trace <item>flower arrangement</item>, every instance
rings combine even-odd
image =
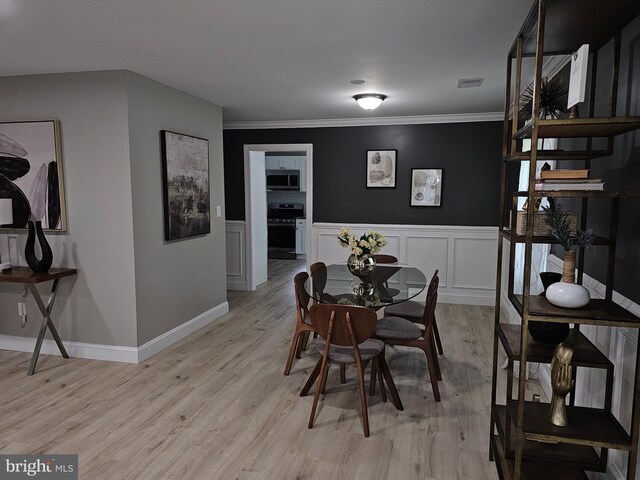
[[[352,254],[359,256],[367,254],[374,254],[380,251],[382,247],[388,243],[384,236],[376,232],[368,231],[366,233],[359,237],[352,233],[348,227],[342,227],[337,238],[342,247],[351,249]]]
[[[564,248],[565,252],[569,252],[573,251],[577,248],[586,247],[590,247],[595,237],[592,230],[588,229],[584,231],[580,231],[573,238],[569,221],[569,212],[565,211],[560,203],[551,202],[548,207],[542,207],[545,214],[545,222],[549,228],[550,235]]]

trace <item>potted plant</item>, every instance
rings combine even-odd
[[[361,277],[368,275],[375,269],[375,263],[374,254],[380,251],[383,246],[387,245],[387,241],[384,236],[376,232],[368,231],[359,237],[352,233],[348,227],[342,227],[337,237],[340,245],[345,248],[351,248],[351,254],[347,261],[347,265],[350,272],[354,275]]]
[[[581,285],[575,284],[575,269],[576,249],[584,247],[589,248],[592,244],[595,237],[592,230],[578,231],[574,237],[569,220],[569,213],[564,210],[561,204],[550,201],[549,207],[542,207],[545,214],[545,221],[549,229],[549,234],[564,248],[563,273],[561,281],[550,285],[546,291],[546,296],[549,302],[557,306],[568,308],[580,308],[586,305],[590,299],[587,289]]]

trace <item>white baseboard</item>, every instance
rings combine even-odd
[[[246,281],[233,281],[229,280],[229,277],[227,277],[227,290],[246,291],[247,291],[247,285]]]
[[[438,293],[438,303],[442,303],[464,305],[489,306],[495,306],[495,296],[460,294],[461,293],[453,294],[442,294]]]
[[[163,334],[139,347],[134,347],[94,344],[63,340],[64,345],[70,357],[129,363],[139,363],[210,323],[227,313],[230,305],[226,301]],[[5,335],[0,335],[0,349],[32,353],[34,348],[36,339],[31,337],[24,337]],[[45,338],[41,350],[42,354],[61,356],[54,340]]]
[[[225,314],[229,311],[229,303],[226,301],[186,322],[138,347],[138,364],[157,353],[217,319]]]
[[[129,363],[138,363],[138,349],[133,347],[95,344],[63,340],[63,343],[70,357],[100,360]],[[32,353],[34,349],[36,338],[5,335],[0,335],[0,349],[7,350]],[[53,339],[44,339],[41,349],[42,354],[62,356],[61,355],[57,345]]]

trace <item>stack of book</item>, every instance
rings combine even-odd
[[[589,169],[560,169],[558,170],[548,170],[540,172],[540,178],[535,186],[535,190],[540,191],[569,190],[604,190],[604,182],[599,178],[589,178]]]

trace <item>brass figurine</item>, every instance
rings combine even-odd
[[[574,382],[571,377],[572,375],[570,363],[573,355],[573,350],[567,343],[561,343],[556,347],[551,364],[551,382],[553,394],[551,399],[550,420],[552,424],[563,427],[568,425],[568,421],[565,402],[566,396],[573,388]]]

